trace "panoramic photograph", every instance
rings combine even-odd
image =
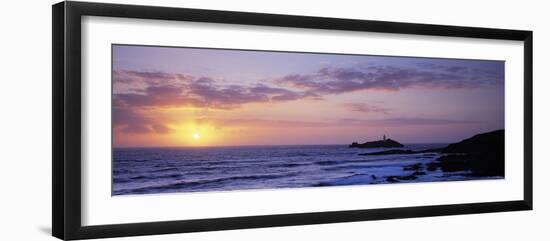
[[[267,51],[112,44],[112,195],[126,195],[187,192],[211,192],[265,189],[334,187],[340,186],[504,179],[505,174],[504,85],[505,61],[415,57]]]

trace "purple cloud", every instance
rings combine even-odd
[[[257,84],[252,86],[230,85],[223,85],[208,77],[196,78],[189,75],[152,72],[120,71],[113,71],[113,78],[115,86],[114,91],[114,99],[129,108],[144,107],[179,107],[183,106],[204,107],[220,109],[233,109],[248,103],[289,101],[307,98],[316,99],[321,98],[317,94],[307,91],[293,91],[288,89],[268,86],[263,84]]]
[[[141,82],[148,84],[155,85],[162,85],[169,84],[186,82],[192,80],[193,76],[183,74],[179,74],[159,72],[145,72],[125,70],[113,70],[113,80],[114,84],[125,83],[130,83],[135,84]]]
[[[369,113],[375,113],[388,114],[390,110],[390,109],[382,107],[367,104],[363,103],[349,103],[342,105],[349,110],[358,112]]]
[[[445,119],[423,118],[390,118],[386,119],[376,119],[372,120],[356,119],[341,119],[339,122],[346,125],[383,125],[387,126],[388,125],[393,126],[393,125],[397,126],[406,125],[445,125],[468,124],[476,124],[480,123],[475,121],[455,120]]]
[[[113,128],[119,128],[121,132],[129,133],[133,133],[137,134],[148,133],[154,132],[162,134],[168,133],[173,130],[163,124],[153,120],[145,117],[139,113],[127,108],[116,106],[116,102],[113,108]]]
[[[240,85],[227,85],[206,77],[198,78],[188,75],[157,72],[118,71],[113,71],[113,118],[114,126],[123,132],[132,133],[146,133],[150,132],[163,133],[168,133],[172,130],[165,125],[144,116],[139,112],[148,108],[167,107],[196,107],[220,109],[234,109],[248,103],[279,102],[310,98],[319,99],[319,95],[306,91],[293,91],[288,89],[269,86],[264,84],[258,84],[250,86]]]
[[[283,102],[304,99],[320,100],[326,94],[341,94],[355,91],[373,90],[397,91],[408,88],[445,89],[476,88],[503,84],[503,71],[488,69],[478,69],[470,67],[432,64],[424,63],[417,66],[402,67],[397,65],[375,65],[359,68],[342,68],[326,67],[309,74],[291,74],[275,80],[268,84],[243,85],[237,84],[230,84],[207,77],[199,77],[180,73],[148,72],[121,70],[113,70],[113,118],[115,126],[124,132],[139,133],[153,132],[160,133],[168,133],[172,130],[162,123],[147,118],[140,113],[148,108],[167,107],[196,107],[231,110],[250,103]],[[369,120],[342,120],[341,123],[350,124],[372,124],[395,125],[399,124],[416,125],[467,124],[467,122],[451,120],[408,118]],[[343,106],[349,110],[358,112],[387,114],[391,109],[364,103],[348,103]]]
[[[371,66],[364,68],[355,69],[351,68],[323,68],[311,74],[294,74],[285,76],[276,80],[275,83],[286,85],[305,90],[319,94],[337,94],[362,90],[377,90],[396,91],[408,88],[419,88],[430,89],[434,88],[445,89],[474,88],[486,86],[502,84],[504,77],[499,71],[492,72],[488,70],[473,69],[461,66],[428,65],[423,67],[409,68],[388,65],[386,66]]]

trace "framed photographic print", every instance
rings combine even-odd
[[[532,31],[526,31],[237,12],[67,1],[53,5],[53,236],[63,239],[79,239],[374,220],[524,210],[532,210]]]

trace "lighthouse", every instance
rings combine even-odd
[[[384,142],[386,139],[386,135],[384,133],[383,138]]]

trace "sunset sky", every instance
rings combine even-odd
[[[113,141],[115,147],[273,145],[316,144],[346,144],[381,139],[384,134],[403,143],[455,142],[477,133],[504,128],[504,61],[465,60],[300,53],[161,47],[113,45]]]

